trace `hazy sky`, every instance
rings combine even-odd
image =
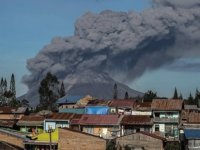
[[[0,0],[0,52],[1,56],[0,63],[0,77],[6,77],[9,83],[11,74],[15,73],[17,93],[18,96],[25,93],[27,89],[26,86],[21,83],[21,79],[23,75],[28,74],[26,67],[26,60],[33,57],[46,45],[50,42],[53,37],[58,36],[68,36],[73,35],[74,29],[74,24],[75,20],[88,11],[97,12],[108,9],[116,11],[141,11],[150,7],[151,7],[150,1],[146,0],[15,0],[17,1],[9,0]],[[183,96],[187,96],[191,90],[192,91],[199,87],[200,79],[200,71],[181,70],[177,71],[177,70],[170,69],[170,71],[167,66],[163,68],[152,72],[147,72],[131,84],[129,85],[134,89],[144,92],[150,89],[157,92],[159,96],[172,96],[175,85],[179,91],[182,91]],[[182,63],[181,60],[180,62],[176,62],[176,64]],[[197,58],[196,62],[200,62]]]

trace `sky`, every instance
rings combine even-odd
[[[27,59],[32,58],[46,45],[50,42],[53,37],[60,36],[64,36],[62,37],[73,35],[74,31],[74,24],[77,19],[85,13],[89,11],[97,13],[108,9],[116,11],[135,11],[139,12],[152,6],[149,0],[56,0],[19,0],[15,1],[11,0],[0,0],[0,52],[1,56],[0,63],[0,77],[5,77],[9,81],[12,73],[15,73],[17,97],[27,92],[27,88],[21,81],[23,76],[29,73],[26,67],[26,63]],[[198,87],[200,73],[197,71],[179,71],[171,69],[167,66],[160,69],[152,71],[148,71],[147,72],[128,85],[133,89],[145,92],[150,89],[156,92],[160,96],[172,97],[175,85],[180,93],[180,90],[185,98]],[[199,58],[195,60],[199,63]]]

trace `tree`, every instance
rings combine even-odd
[[[11,75],[10,86],[10,90],[13,94],[14,99],[16,96],[15,83],[15,79],[14,74]]]
[[[118,93],[117,84],[115,82],[114,87],[113,91],[114,89],[113,94],[113,99],[117,99],[118,97]]]
[[[149,90],[144,94],[143,98],[144,102],[150,102],[155,98],[157,97],[157,93],[156,92],[154,93],[153,91]]]
[[[183,99],[182,93],[180,93],[179,99],[183,100],[181,99]]]
[[[187,101],[189,105],[195,105],[195,102],[193,97],[191,93],[190,94]]]
[[[7,91],[7,81],[6,78],[3,82],[3,93]]]
[[[46,76],[40,83],[39,91],[40,99],[40,106],[44,109],[46,109],[50,110],[54,109],[54,105],[56,101],[59,97],[59,86],[58,88],[59,82],[56,76],[52,75],[49,71]]]
[[[21,101],[21,105],[27,107],[29,107],[29,101],[25,99],[22,99]]]
[[[62,97],[66,95],[65,90],[64,83],[62,81],[61,85],[60,90],[59,94],[60,92],[60,97]]]
[[[128,91],[127,93],[126,91],[124,99],[129,99]]]
[[[178,99],[178,95],[176,87],[175,88],[173,98],[174,99]]]
[[[195,106],[196,104],[199,108],[200,106],[200,93],[198,89],[196,89],[196,91],[194,100]]]

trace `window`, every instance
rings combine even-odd
[[[155,131],[160,131],[159,128],[159,124],[155,124]]]

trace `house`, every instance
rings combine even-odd
[[[45,117],[41,115],[37,114],[32,114],[24,116],[17,122],[17,126],[21,127],[20,128],[20,131],[25,132],[32,132],[33,129],[35,129],[36,133],[42,133],[43,131],[43,126]]]
[[[166,139],[162,137],[155,134],[144,132],[138,132],[136,133],[135,133],[119,137],[116,138],[116,144],[117,150],[124,150],[128,149],[139,150],[164,150],[165,140]]]
[[[25,139],[24,142],[24,146],[26,150],[49,150],[49,149],[51,150],[58,150],[58,127],[57,129],[53,129],[49,130],[46,132],[45,132],[38,134],[36,139],[32,140],[33,139]],[[50,145],[51,145],[51,149],[50,149]]]
[[[121,99],[117,100],[113,99],[115,100],[111,100],[109,104],[110,109],[110,113],[113,114],[120,114],[131,115],[133,110],[133,108],[136,103],[136,101],[131,99]]]
[[[181,119],[181,111],[183,107],[183,102],[182,100],[172,99],[155,99],[152,101],[151,110],[152,108],[154,126],[153,127],[153,132],[154,132],[162,136],[167,138],[167,140],[178,140],[179,138],[179,132],[178,127],[180,123]]]
[[[77,107],[76,103],[80,100],[86,97],[84,96],[79,96],[65,95],[65,96],[57,100],[56,104],[58,105],[59,109],[66,108],[76,108]]]
[[[182,128],[187,129],[196,129],[200,128],[200,113],[195,111],[191,111],[193,112],[188,112],[183,115],[185,115],[184,118],[186,120],[182,121],[181,127],[182,125]]]
[[[184,132],[185,137],[185,141],[184,146],[185,144],[185,150],[196,150],[200,149],[200,129],[185,129]]]
[[[152,115],[151,105],[151,102],[137,102],[133,108],[132,115],[144,115],[147,116],[145,115],[150,116]]]
[[[125,115],[122,119],[121,121],[122,135],[127,135],[133,133],[139,132],[141,131],[150,132],[150,133],[152,132],[153,122],[152,118],[150,116],[146,116],[142,115],[143,116],[137,115]]]
[[[115,137],[120,136],[120,122],[122,118],[122,116],[120,115],[91,115],[85,114],[79,119],[78,123],[80,127],[79,129],[84,132],[87,133],[98,136],[102,137],[105,139],[111,139]]]
[[[70,124],[70,120],[72,119],[74,114],[70,113],[52,113],[51,115],[44,120],[44,129],[46,132],[50,129],[53,129],[54,130],[59,127],[63,128],[65,127],[69,128]]]
[[[59,150],[94,150],[106,150],[106,140],[97,136],[92,135],[87,133],[74,130],[66,128],[60,129],[59,127],[59,138],[58,142],[59,146]]]
[[[28,108],[26,107],[20,107],[16,108],[8,107],[0,107],[0,127],[5,127],[12,128],[16,125],[17,121],[23,117],[24,115],[28,114]]]

